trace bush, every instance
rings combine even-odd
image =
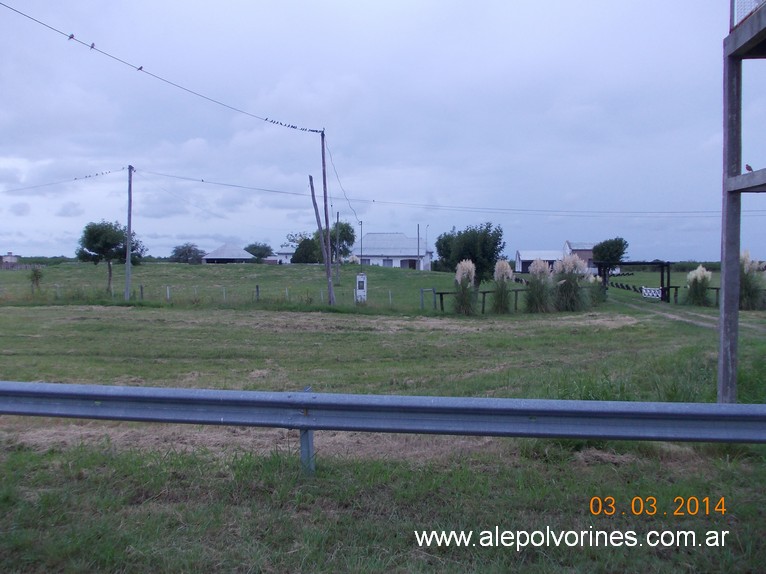
[[[458,263],[455,278],[456,287],[455,300],[455,312],[459,314],[468,315],[473,315],[475,311],[475,291],[474,287],[475,271],[475,266],[471,260],[464,260]]]
[[[38,266],[32,269],[30,276],[30,280],[33,292],[40,289],[40,284],[42,280],[43,276],[43,272]]]
[[[588,308],[590,301],[590,296],[581,286],[580,282],[585,276],[587,272],[586,263],[576,255],[570,254],[555,262],[553,268],[555,287],[555,297],[554,304],[556,309],[560,311],[580,311]]]
[[[526,306],[527,313],[545,313],[553,310],[553,290],[551,270],[548,264],[538,259],[533,261],[529,268],[530,276],[527,287]]]
[[[740,259],[740,310],[756,310],[766,308],[766,297],[763,291],[765,287],[764,274],[761,270],[761,262],[751,259],[749,254],[746,250]]]
[[[710,302],[708,296],[708,289],[712,276],[712,272],[708,271],[700,264],[696,269],[688,273],[687,278],[687,282],[688,290],[686,300],[687,304],[699,306],[709,306]]]
[[[507,260],[498,260],[496,263],[494,273],[495,289],[493,295],[493,300],[492,307],[494,312],[500,314],[506,314],[510,312],[510,286],[513,280],[513,273]]]

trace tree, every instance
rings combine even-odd
[[[331,251],[334,257],[337,252],[337,256],[341,258],[349,256],[352,252],[352,249],[356,239],[354,227],[347,222],[342,221],[335,223],[331,229],[330,233]],[[318,231],[314,233],[313,239],[319,244],[320,239]]]
[[[292,232],[287,234],[285,243],[281,244],[281,247],[292,247],[293,249],[297,249],[298,245],[305,239],[313,237],[310,233],[303,231],[301,232]]]
[[[601,280],[606,284],[607,278],[612,270],[618,266],[627,252],[628,242],[624,239],[620,237],[602,241],[593,247],[593,260],[601,264],[600,268],[604,274]]]
[[[80,261],[92,262],[97,265],[102,260],[107,263],[108,275],[107,292],[111,292],[112,282],[112,262],[125,263],[126,259],[126,248],[127,228],[122,226],[117,222],[107,222],[103,220],[99,223],[92,222],[86,225],[79,241],[80,246],[76,252],[76,256]],[[147,250],[136,236],[135,232],[131,232],[131,263],[137,266]]]
[[[291,260],[292,263],[319,263],[322,261],[322,257],[319,243],[312,238],[305,238],[299,243]]]
[[[202,259],[206,254],[203,250],[199,249],[197,245],[192,243],[186,243],[181,245],[174,247],[169,260],[173,262],[193,264],[198,264],[202,263]]]
[[[265,258],[270,256],[274,254],[273,250],[268,244],[264,243],[254,242],[243,249],[255,257],[255,263],[262,263]]]
[[[437,237],[436,244],[437,253],[439,257],[438,266],[439,270],[455,270],[459,262],[463,260],[472,260],[476,268],[475,281],[476,285],[493,277],[495,265],[505,247],[502,228],[488,222],[481,225],[468,227],[463,231],[456,232],[454,228],[451,232],[443,234]]]

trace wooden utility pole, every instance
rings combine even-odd
[[[320,243],[325,264],[325,269],[328,286],[328,303],[333,307],[335,303],[335,299],[330,260],[330,252],[329,247],[325,241],[325,233],[322,224],[319,210],[315,195],[315,191],[313,181],[313,177],[309,174],[309,181],[312,200],[320,239]],[[327,234],[329,238],[329,229]]]
[[[338,285],[340,284],[340,257],[339,253],[340,239],[339,216],[339,212],[336,212],[336,233],[335,256],[335,284]]]
[[[126,302],[130,300],[131,288],[131,275],[132,227],[132,176],[134,169],[133,165],[128,165],[128,212],[127,216],[126,247],[126,265],[125,270],[126,280],[124,294],[124,299]]]
[[[331,306],[335,305],[335,300],[332,276],[332,257],[329,218],[328,195],[325,152],[326,148],[325,141],[325,132],[323,128],[321,132],[321,148],[322,168],[325,230],[321,237],[325,244],[326,257],[325,257],[328,286],[328,299]]]

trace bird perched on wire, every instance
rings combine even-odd
[[[745,167],[746,171],[751,172],[753,172],[753,168],[748,164],[746,164]]]

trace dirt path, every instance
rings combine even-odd
[[[633,309],[661,316],[668,319],[692,324],[700,327],[714,329],[718,329],[718,316],[713,317],[676,306],[664,306],[660,308],[656,307],[656,304],[641,304],[618,301],[618,303]],[[740,317],[740,327],[757,331],[757,332],[766,333],[766,323],[754,321],[748,319],[744,320]]]
[[[98,446],[124,451],[133,449],[142,450],[189,452],[200,450],[219,456],[227,456],[237,452],[248,452],[261,455],[279,452],[298,454],[300,447],[299,431],[281,429],[160,424],[148,424],[0,416],[0,448],[15,445],[41,452],[74,448],[81,445]],[[316,431],[314,441],[317,457],[336,457],[352,459],[383,459],[417,461],[445,459],[462,453],[477,452],[504,452],[508,441],[499,438],[327,431]]]

